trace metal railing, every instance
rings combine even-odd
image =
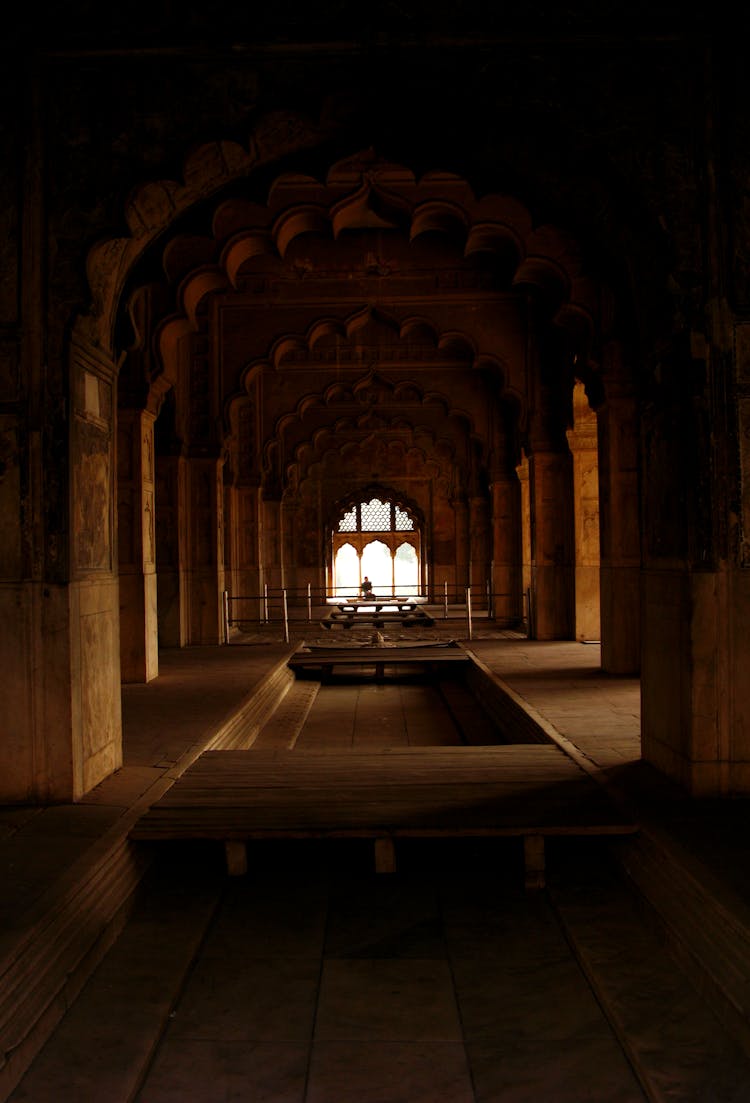
[[[310,622],[320,617],[320,610],[346,600],[359,599],[366,603],[371,599],[361,597],[361,591],[356,588],[330,588],[314,587],[309,583],[303,587],[269,587],[266,583],[260,592],[247,595],[235,595],[223,591],[224,640],[228,643],[232,627],[282,623],[285,642],[289,642],[290,624]],[[441,590],[431,596],[403,593],[393,588],[391,593],[383,592],[383,588],[378,588],[377,601],[386,601],[397,597],[412,598],[422,605],[442,608],[443,619],[465,616],[468,639],[472,638],[475,599],[471,587],[451,588],[446,581]],[[482,594],[487,618],[494,619],[495,599],[508,598],[507,594],[493,593],[488,583]]]

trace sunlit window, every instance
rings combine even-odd
[[[369,580],[374,596],[415,596],[421,592],[420,558],[421,536],[419,525],[409,508],[386,496],[374,496],[346,506],[335,523],[333,535],[333,584],[337,596],[351,597],[361,595],[364,579]]]
[[[352,532],[357,530],[357,511],[355,507],[346,512],[339,522],[338,529],[339,532]]]
[[[394,528],[398,531],[410,531],[414,529],[413,519],[406,513],[397,506],[394,507],[395,515],[395,521]]]
[[[361,531],[388,531],[392,529],[392,507],[390,502],[382,502],[379,498],[375,498],[360,506],[361,520],[360,527]]]
[[[350,596],[349,591],[355,592],[359,585],[359,558],[356,550],[351,544],[347,543],[338,548],[335,561],[335,585],[337,592]]]
[[[393,564],[395,586],[398,593],[411,596],[419,593],[419,560],[415,549],[410,543],[403,543],[396,549]]]

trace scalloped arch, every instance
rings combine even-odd
[[[152,180],[134,190],[126,206],[125,217],[130,236],[95,243],[87,256],[87,272],[91,294],[91,310],[76,319],[77,333],[112,352],[116,317],[125,283],[136,261],[159,240],[163,242],[163,267],[168,278],[182,281],[180,310],[193,325],[198,302],[213,290],[236,287],[244,268],[261,257],[283,259],[293,241],[307,233],[336,237],[346,230],[388,229],[402,231],[412,242],[427,232],[460,237],[465,257],[481,253],[498,256],[503,267],[513,269],[511,287],[535,287],[563,326],[572,315],[560,311],[564,305],[590,314],[593,330],[599,325],[597,284],[585,274],[578,242],[554,226],[534,226],[527,208],[515,197],[494,193],[477,199],[466,180],[452,173],[430,172],[417,179],[411,169],[382,160],[370,149],[335,163],[322,181],[306,174],[281,173],[269,188],[265,205],[240,198],[218,200],[211,224],[211,235],[185,249],[167,234],[173,223],[192,206],[220,194],[224,187],[291,152],[313,147],[329,135],[327,130],[302,116],[277,112],[262,119],[244,146],[234,142],[210,142],[194,149],[185,160],[182,181]],[[218,269],[212,281],[205,278],[205,267],[210,257]]]
[[[309,462],[305,471],[300,471],[294,461],[287,466],[290,486],[302,486],[307,479],[321,478],[326,464],[335,461],[337,465],[340,460],[345,458],[349,467],[355,471],[357,466],[357,457],[366,457],[368,449],[377,442],[374,436],[356,441],[347,441],[343,445],[337,441],[333,432],[320,439],[315,454],[309,457]],[[450,479],[450,472],[445,469],[451,464],[444,455],[441,459],[427,455],[424,449],[415,444],[406,446],[402,441],[394,441],[393,444],[403,450],[404,455],[412,457],[426,472],[438,479]],[[365,486],[374,488],[381,484],[372,481],[371,476]],[[362,462],[363,473],[367,470],[367,462]],[[390,489],[391,495],[397,488],[391,485]],[[403,499],[403,495],[397,495]]]
[[[200,145],[189,152],[183,165],[182,180],[147,181],[134,189],[126,203],[124,214],[129,236],[106,238],[94,244],[87,254],[86,270],[91,296],[90,310],[76,317],[73,328],[79,338],[105,350],[111,355],[114,351],[114,337],[120,300],[128,278],[136,263],[151,245],[181,215],[200,201],[211,197],[232,182],[247,176],[260,167],[273,163],[286,154],[314,147],[330,135],[331,129],[297,113],[277,110],[262,117],[245,145],[234,142],[220,141]]]
[[[438,199],[433,199],[422,202],[413,209],[410,233],[410,240],[414,240],[420,235],[431,232],[442,233],[448,235],[466,235],[470,228],[470,213],[457,203]]]
[[[407,419],[403,410],[393,409],[403,401],[403,395],[408,395],[408,409],[439,405],[447,422],[455,425],[461,436],[467,440],[478,440],[470,413],[452,405],[448,397],[440,392],[424,392],[417,382],[412,380],[400,380],[397,386],[380,382],[374,372],[368,372],[345,388],[334,382],[319,393],[309,392],[299,399],[294,410],[281,416],[275,424],[273,434],[266,440],[262,450],[262,468],[269,473],[279,459],[282,439],[287,438],[287,447],[293,450],[286,470],[296,463],[302,449],[308,446],[317,447],[318,437],[332,433],[342,435],[370,430],[372,416],[380,417],[387,432],[411,432],[416,440],[423,433],[427,439],[438,440],[432,426]],[[392,393],[393,405],[373,415],[373,409],[368,406],[363,407],[357,401],[357,393],[375,385],[384,386]],[[304,428],[314,411],[328,409],[333,416],[327,425]],[[233,404],[243,401],[244,390],[235,394],[227,403],[227,416],[231,425]],[[455,452],[455,442],[443,434],[441,449],[449,448]],[[341,413],[336,415],[340,405]]]
[[[360,502],[377,497],[381,500],[390,500],[403,507],[421,527],[425,522],[424,513],[414,499],[405,494],[395,491],[394,487],[378,482],[372,482],[344,495],[331,504],[328,519],[329,526],[331,526],[355,505]]]
[[[454,360],[463,361],[469,366],[475,362],[478,352],[475,343],[467,333],[456,330],[441,332],[433,321],[423,316],[409,316],[401,322],[385,312],[368,306],[354,311],[345,319],[326,316],[315,318],[304,333],[288,333],[277,338],[271,345],[266,356],[249,363],[241,377],[241,386],[246,389],[250,375],[266,365],[277,370],[287,357],[300,353],[311,355],[316,347],[328,341],[340,342],[354,349],[369,333],[375,340],[379,334],[401,342],[420,337],[437,351]],[[341,386],[334,382],[333,387]]]

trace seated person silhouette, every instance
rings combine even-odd
[[[365,576],[361,583],[360,592],[362,597],[366,599],[373,597],[372,584],[367,575]]]

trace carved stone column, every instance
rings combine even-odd
[[[462,600],[464,589],[470,584],[469,573],[470,540],[468,503],[464,498],[455,497],[451,504],[454,512],[455,532],[455,557],[456,573],[455,577],[456,595],[458,600]]]
[[[573,637],[574,578],[573,571],[574,525],[572,461],[566,435],[570,417],[570,402],[574,380],[567,350],[562,347],[554,330],[541,321],[535,304],[530,303],[529,325],[534,337],[528,348],[529,366],[529,405],[527,434],[524,446],[529,462],[530,546],[531,553],[530,632],[534,638],[542,640],[569,639]]]
[[[521,496],[519,480],[514,474],[503,475],[497,474],[491,483],[492,505],[492,581],[494,616],[497,621],[509,624],[518,622],[522,616],[521,531]]]
[[[487,584],[491,579],[491,565],[489,544],[490,522],[489,502],[483,497],[476,496],[471,498],[469,523],[470,527],[470,572],[473,604],[475,608],[480,607],[485,608],[487,601]]]
[[[153,413],[140,410],[119,410],[118,415],[118,533],[120,592],[120,660],[122,681],[128,683],[148,682],[158,674],[155,484]]]
[[[281,529],[281,570],[282,586],[289,590],[289,602],[294,604],[294,592],[298,584],[297,529],[297,521],[299,513],[298,503],[293,499],[284,500],[280,511]]]
[[[531,582],[534,635],[536,639],[570,639],[573,634],[572,606],[573,602],[573,503],[571,455],[568,451],[544,451],[538,448],[530,455],[529,472],[531,526]]]
[[[520,496],[520,530],[521,552],[521,581],[523,608],[523,615],[527,622],[526,626],[529,634],[533,636],[531,621],[530,597],[531,591],[531,514],[529,480],[529,464],[528,457],[524,456],[520,464],[516,467]]]
[[[156,470],[157,598],[159,644],[168,647],[184,647],[189,639],[187,609],[188,605],[186,563],[188,539],[187,510],[187,460],[181,455],[158,455]]]
[[[281,558],[282,546],[281,501],[275,498],[262,497],[261,502],[261,554],[262,582],[272,590],[282,589],[283,584],[283,571]]]
[[[118,595],[114,533],[114,473],[115,373],[113,364],[97,349],[73,336],[64,373],[69,382],[69,402],[61,403],[54,381],[62,375],[60,363],[48,367],[46,388],[38,397],[43,407],[41,422],[32,411],[28,456],[7,454],[3,505],[6,510],[16,496],[15,513],[21,523],[21,540],[12,542],[2,562],[0,657],[2,664],[2,706],[8,719],[0,743],[0,803],[74,802],[122,765]],[[32,477],[19,479],[19,468]],[[13,527],[13,511],[7,521]]]
[[[572,457],[574,512],[575,567],[574,572],[574,635],[580,641],[600,641],[600,559],[599,536],[599,492],[596,415],[589,406],[581,383],[574,388],[574,428],[566,433]]]
[[[640,433],[635,396],[627,383],[611,380],[605,387],[605,402],[597,411],[599,431],[600,551],[601,669],[614,674],[635,674],[639,672],[641,661],[641,559],[639,513],[639,445]]]
[[[216,644],[223,642],[223,619],[222,596],[224,587],[223,516],[223,461],[214,457],[190,457],[187,462],[188,541],[187,566],[187,585],[189,612],[189,644]]]
[[[260,504],[258,486],[233,485],[229,489],[230,515],[226,521],[226,538],[230,543],[229,554],[230,576],[227,580],[227,587],[232,597],[232,618],[240,621],[257,622],[261,619],[262,607],[259,596],[262,589],[260,576],[259,521]]]

